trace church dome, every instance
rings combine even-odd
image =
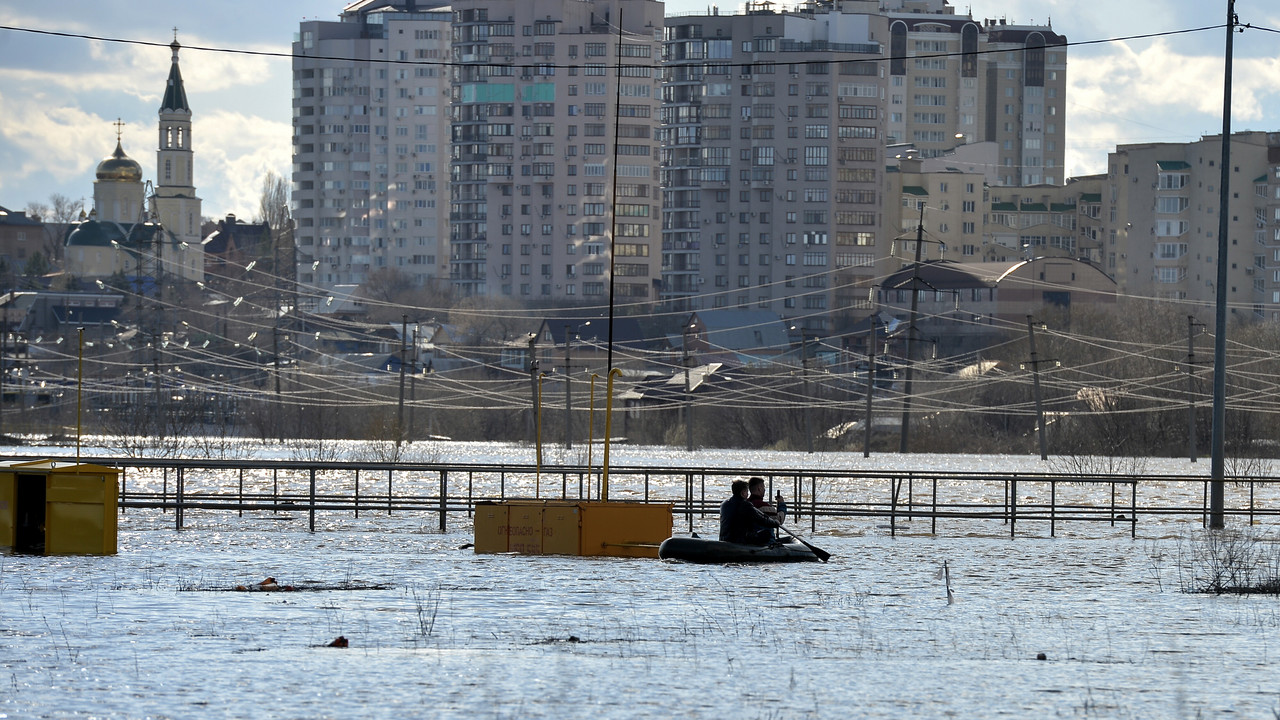
[[[112,155],[99,163],[96,172],[97,181],[117,181],[142,182],[142,169],[140,164],[126,155],[118,139],[117,147]]]

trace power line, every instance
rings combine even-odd
[[[356,58],[341,56],[220,47],[216,46],[192,45],[181,47],[185,50],[284,59],[305,59],[374,64],[449,67],[473,67],[484,66],[523,69],[553,68],[560,69],[580,69],[587,66],[581,63],[560,64],[556,63],[513,64],[440,61],[436,60],[377,58]],[[76,33],[64,31],[47,30],[0,24],[0,29],[46,36],[169,49],[172,43]],[[1077,47],[1174,36],[1221,29],[1224,24],[1197,27],[1046,45],[1042,49]],[[865,58],[858,53],[857,61],[878,62],[901,60],[959,57],[1026,50],[1023,48],[989,48],[983,50],[922,54],[876,58]],[[772,62],[718,63],[704,58],[703,64],[727,67],[748,67],[821,64],[828,61],[816,60],[783,63]],[[591,63],[592,67],[615,69],[619,67],[635,67],[643,64],[614,65]],[[1269,32],[1278,31],[1258,27]]]

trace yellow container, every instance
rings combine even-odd
[[[508,506],[509,510],[508,521],[508,551],[523,554],[542,554],[543,512],[544,503],[540,501],[509,501]]]
[[[48,460],[13,464],[0,472],[0,500],[8,505],[9,511],[0,510],[0,542],[6,542],[17,551],[38,554],[113,554],[117,553],[118,469],[97,465]]]
[[[580,503],[581,517],[580,554],[584,556],[646,557],[658,558],[658,545],[672,535],[673,519],[671,504],[642,504],[641,503],[607,502]]]
[[[509,508],[504,504],[485,502],[476,504],[474,520],[474,548],[476,553],[503,553],[508,551],[508,530],[507,525]]]
[[[557,503],[549,503],[543,508],[542,531],[542,547],[540,551],[544,554],[579,555],[579,526],[580,512],[577,504]]]
[[[585,556],[658,557],[658,545],[671,535],[673,524],[672,505],[619,502],[580,502],[516,500],[497,503],[481,503],[477,505],[475,527],[475,553],[513,552],[523,554],[552,554]]]
[[[12,548],[14,544],[16,494],[15,461],[6,461],[0,464],[0,547]]]

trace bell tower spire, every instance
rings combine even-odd
[[[172,53],[171,66],[158,116],[159,144],[157,154],[155,193],[153,197],[153,209],[165,229],[180,244],[190,247],[200,245],[201,201],[196,195],[194,183],[194,159],[192,131],[192,114],[187,98],[179,64],[179,53],[181,46],[177,39],[177,28],[174,28],[174,39],[170,45]]]

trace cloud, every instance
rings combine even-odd
[[[1139,51],[1126,44],[1117,44],[1104,54],[1071,58],[1068,71],[1068,165],[1070,173],[1099,172],[1105,168],[1106,154],[1117,145],[1141,142],[1186,142],[1198,139],[1200,134],[1217,134],[1221,128],[1223,70],[1222,57],[1186,54],[1175,49],[1167,39],[1158,39]],[[1273,79],[1280,76],[1280,58],[1238,58],[1233,62],[1232,125],[1237,130],[1273,116],[1280,96]]]
[[[0,95],[0,103],[5,109],[5,120],[0,125],[0,135],[10,150],[9,165],[0,177],[0,188],[11,190],[24,188],[27,179],[38,173],[45,173],[62,183],[86,176],[92,179],[92,171],[100,160],[112,152],[108,136],[109,120],[74,106],[60,106],[45,93],[32,96]],[[130,136],[141,131],[126,134],[126,148]],[[135,152],[130,155],[142,161]]]
[[[193,146],[195,154],[195,181],[198,193],[204,198],[203,209],[205,215],[217,218],[230,212],[248,220],[257,213],[264,174],[270,170],[289,179],[291,163],[291,124],[231,111],[215,111],[196,115],[193,124]],[[201,191],[202,187],[219,189],[215,192]]]

